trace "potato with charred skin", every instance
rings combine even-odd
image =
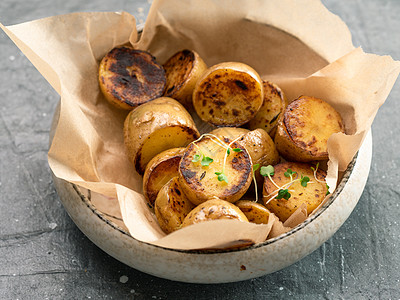
[[[317,208],[326,196],[328,189],[326,182],[325,183],[326,172],[316,167],[318,166],[307,163],[289,162],[285,162],[279,164],[274,167],[274,175],[271,177],[273,181],[266,177],[264,182],[263,199],[265,206],[283,222],[285,222],[304,202],[307,206],[307,213],[309,214],[316,208]],[[292,178],[288,176],[292,172]],[[279,191],[283,191],[279,196]]]
[[[306,96],[301,96],[289,104],[286,109],[282,120],[280,120],[275,137],[275,142],[278,152],[285,158],[291,161],[308,162],[328,159],[327,142],[330,136],[335,133],[344,132],[344,127],[342,119],[340,115],[334,108],[324,101],[317,98]]]
[[[143,193],[147,201],[152,205],[153,205],[157,197],[158,193],[165,184],[171,179],[179,175],[178,171],[179,163],[184,152],[185,148],[182,147],[178,148],[174,148],[166,150],[162,152],[157,155],[147,164],[143,178]]]
[[[263,103],[260,109],[256,115],[248,124],[249,129],[254,130],[260,128],[266,130],[269,135],[273,138],[275,134],[278,123],[283,117],[283,113],[285,109],[288,104],[288,101],[285,95],[279,87],[275,84],[271,82],[267,81],[263,81],[264,98]]]
[[[165,97],[161,97],[138,107],[129,113],[125,120],[124,127],[124,140],[127,150],[128,157],[134,165],[136,170],[139,174],[143,175],[147,164],[157,154],[168,149],[180,147],[185,147],[191,142],[199,137],[199,133],[190,115],[182,105],[177,101],[171,98]]]
[[[185,49],[176,53],[170,58],[167,61],[163,66],[165,70],[167,82],[165,89],[164,96],[174,98],[188,108],[192,107],[192,96],[195,85],[198,80],[207,68],[207,66],[197,52]]]
[[[236,220],[244,222],[248,222],[247,218],[245,215],[238,207],[231,203],[217,198],[213,198],[202,203],[193,209],[185,218],[182,224],[182,227],[206,221],[218,220],[225,219],[229,219]]]
[[[199,117],[204,121],[217,126],[231,126],[229,127],[239,126],[251,120],[259,110],[263,102],[263,90],[261,78],[255,70],[246,64],[234,62],[227,62],[212,66],[207,70],[197,82],[193,94],[193,105]]]
[[[252,175],[252,164],[251,159],[247,151],[242,145],[227,138],[220,141],[214,137],[205,135],[201,140],[189,144],[181,160],[179,168],[179,176],[181,185],[185,193],[191,202],[197,205],[215,196],[223,200],[230,202],[234,202],[240,199],[250,186]]]
[[[266,207],[261,204],[248,200],[240,200],[236,202],[235,203],[235,204],[246,216],[249,222],[255,223],[258,224],[267,224],[269,219],[270,212],[269,211]]]
[[[162,188],[158,194],[156,199],[154,208],[156,217],[159,224],[162,230],[166,233],[170,233],[178,229],[180,229],[185,218],[192,210],[195,206],[188,200],[180,187],[178,177],[174,177],[166,184]]]
[[[161,96],[164,90],[166,83],[166,79],[165,72],[162,66],[157,63],[155,58],[148,52],[134,49],[130,47],[123,46],[121,47],[116,47],[106,54],[100,63],[99,70],[99,82],[100,88],[106,99],[115,106],[122,109],[131,110],[138,106]]]

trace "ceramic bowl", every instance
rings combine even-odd
[[[60,198],[66,210],[72,219],[80,229],[93,243],[118,260],[136,269],[155,276],[178,281],[196,283],[219,283],[241,281],[257,277],[280,270],[294,263],[318,248],[336,232],[348,217],[356,205],[361,195],[368,177],[371,162],[372,148],[372,138],[369,132],[359,151],[348,167],[340,183],[330,199],[319,211],[311,216],[304,222],[283,235],[243,249],[213,251],[175,250],[153,245],[133,238],[128,232],[121,219],[101,212],[101,197],[68,182],[54,177],[54,182]]]

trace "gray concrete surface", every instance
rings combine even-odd
[[[299,262],[283,270],[257,279],[236,283],[216,285],[198,285],[173,282],[153,277],[130,268],[112,258],[91,243],[77,228],[62,207],[52,183],[46,157],[50,122],[59,97],[4,33],[0,31],[0,198],[0,299],[194,299],[289,299],[400,299],[400,206],[400,186],[399,182],[400,140],[397,133],[400,128],[400,119],[397,114],[400,110],[400,85],[396,84],[385,104],[380,110],[373,125],[373,158],[371,172],[364,192],[355,210],[341,229],[320,248]],[[400,0],[350,0],[346,1],[324,0],[324,4],[346,22],[352,33],[355,46],[361,45],[366,52],[390,55],[400,61]],[[0,5],[0,21],[5,24],[13,24],[58,14],[82,11],[102,11],[125,10],[144,21],[150,5],[148,1],[120,0],[113,1],[47,0],[1,0]]]

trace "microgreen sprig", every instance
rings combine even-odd
[[[257,183],[255,175],[255,171],[259,169],[260,165],[261,164],[254,164],[253,166],[252,173],[252,177],[255,187],[255,195],[256,201],[254,202],[258,202],[258,194]]]
[[[269,197],[273,195],[270,199],[269,201],[273,199],[273,198],[280,199],[286,199],[286,200],[290,199],[291,195],[289,191],[290,186],[297,181],[299,181],[302,187],[307,187],[308,183],[312,183],[309,178],[310,177],[301,175],[301,178],[298,178],[298,173],[289,168],[284,172],[284,176],[288,178],[290,178],[290,182],[287,183],[282,186],[278,186],[273,180],[273,179],[270,177],[274,175],[274,170],[273,166],[270,165],[265,167],[261,167],[260,172],[260,173],[263,177],[267,176],[277,189],[271,193],[263,197]],[[294,175],[296,175],[296,178],[293,178]]]

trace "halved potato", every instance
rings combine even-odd
[[[162,66],[157,63],[155,58],[148,52],[134,49],[130,47],[123,46],[112,49],[102,60],[99,67],[99,80],[100,88],[107,100],[112,104],[120,108],[130,110],[142,104],[161,96],[164,90],[166,83],[166,79],[165,72]]]
[[[246,216],[249,222],[255,223],[258,224],[267,224],[269,219],[270,212],[269,211],[266,207],[261,204],[248,200],[240,200],[236,202],[235,203],[235,204]]]
[[[310,214],[322,202],[326,195],[328,190],[325,180],[326,172],[311,164],[306,163],[288,162],[278,164],[274,168],[274,175],[271,177],[273,182],[267,177],[265,177],[263,196],[264,205],[284,223],[304,202],[307,206],[307,213]],[[296,173],[292,175],[293,181],[289,177],[285,176],[285,172],[288,172],[288,169]],[[306,186],[301,185],[301,179],[307,177],[309,180]],[[283,191],[281,200],[278,194],[280,189]],[[280,188],[276,187],[275,184],[279,186]],[[284,199],[285,195],[288,199]],[[286,189],[290,196],[285,191]],[[314,173],[313,167],[316,171]]]
[[[189,199],[193,203],[197,205],[215,196],[223,200],[234,202],[240,199],[247,190],[250,185],[252,177],[252,164],[251,159],[247,151],[242,145],[237,142],[230,144],[231,140],[226,138],[221,142],[212,137],[205,136],[199,141],[191,143],[187,148],[181,160],[179,168],[179,176],[181,185],[185,193]],[[228,145],[230,145],[229,156],[227,149]],[[226,177],[226,182],[224,179],[224,174]]]
[[[344,132],[344,128],[342,119],[338,112],[331,106],[323,100],[317,98],[306,96],[301,96],[288,105],[284,113],[283,120],[279,121],[277,132],[275,136],[275,143],[279,153],[288,160],[293,161],[307,162],[319,160],[328,160],[327,143],[328,139],[333,133]]]
[[[176,99],[186,107],[192,107],[192,96],[195,85],[197,81],[205,71],[207,67],[201,57],[194,51],[185,49],[174,54],[163,66],[166,73],[167,83],[165,89],[164,96]]]
[[[201,222],[214,220],[225,219],[233,219],[244,222],[248,222],[247,218],[245,215],[238,207],[231,203],[217,198],[216,198],[205,201],[193,209],[185,218],[182,224],[182,228],[183,227]]]
[[[254,130],[258,128],[261,128],[267,131],[270,136],[274,137],[276,130],[277,125],[279,120],[283,119],[283,113],[285,109],[288,104],[288,101],[285,95],[279,87],[275,84],[271,82],[267,81],[263,81],[264,97],[263,103],[260,109],[254,118],[248,123],[249,129]]]
[[[143,192],[146,199],[151,205],[153,205],[161,188],[171,179],[179,175],[178,171],[179,163],[184,152],[185,148],[181,147],[179,148],[174,148],[166,150],[160,153],[153,158],[147,165],[144,173],[143,180]]]
[[[234,62],[228,62],[211,66],[197,82],[193,94],[193,105],[197,113],[202,120],[217,126],[239,126],[247,122],[253,118],[259,110],[263,102],[264,95],[261,78],[255,70],[246,64]]]
[[[158,222],[162,230],[166,233],[170,233],[180,228],[185,218],[194,207],[194,205],[188,200],[180,187],[178,177],[174,177],[166,184],[162,188],[158,194],[155,203],[155,214]]]
[[[128,155],[138,173],[143,175],[147,164],[154,156],[165,150],[180,147],[184,147],[192,141],[199,137],[199,133],[190,115],[179,102],[171,98],[165,97],[161,97],[138,107],[129,113],[125,120],[124,127],[124,141],[127,149]]]

